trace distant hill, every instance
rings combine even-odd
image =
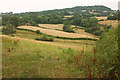
[[[90,12],[92,12],[99,13],[94,16],[108,16],[110,14],[115,12],[116,11],[112,10],[109,8],[105,6],[101,5],[96,5],[94,6],[78,6],[70,8],[59,9],[49,10],[42,11],[38,12],[31,12],[19,13],[15,14],[18,15],[18,14],[21,15],[33,14],[33,13],[37,15],[44,14],[58,13],[59,13],[63,12],[65,16],[66,15],[69,15],[79,13],[83,14],[82,13],[90,14]],[[8,14],[14,14],[11,12],[9,13],[5,13]],[[101,15],[98,15],[99,14]]]
[[[100,5],[96,5],[94,6],[78,6],[70,8],[59,9],[49,10],[37,12],[31,12],[19,13],[15,13],[15,14],[11,12],[9,13],[3,13],[2,16],[2,25],[6,25],[11,17],[13,16],[17,18],[15,19],[19,19],[19,25],[26,25],[24,24],[29,23],[31,27],[32,26],[38,26],[38,24],[59,24],[70,23],[71,25],[80,26],[84,27],[86,32],[91,33],[97,35],[99,35],[103,32],[100,29],[100,25],[98,24],[98,20],[95,18],[93,17],[106,17],[113,14],[114,13],[116,12],[105,6]]]
[[[105,6],[99,5],[95,5],[97,6],[78,6],[71,8],[58,9],[52,10],[42,11],[43,13],[46,12],[55,12],[60,11],[58,12],[65,11],[71,12],[82,11],[83,10],[90,11],[90,10],[95,12],[102,11],[102,12],[105,11],[109,11],[107,12],[112,11],[111,9]]]

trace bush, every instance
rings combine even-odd
[[[9,24],[5,25],[7,26],[3,26],[2,30],[3,34],[10,35],[17,33],[16,32],[16,28],[13,26]]]
[[[39,29],[38,31],[37,29],[36,33],[38,34],[42,34]]]
[[[97,36],[98,36],[102,35],[103,31],[102,30],[98,30],[93,33],[93,34]]]
[[[67,32],[74,33],[74,32],[71,27],[71,25],[64,25],[63,27],[63,31]]]
[[[116,65],[119,64],[120,64],[120,60],[119,62],[117,58],[120,58],[119,53],[117,53],[118,51],[118,42],[117,33],[116,35],[117,30],[113,28],[112,28],[107,31],[109,32],[105,32],[101,35],[100,40],[97,41],[96,46],[97,52],[99,55],[97,59],[98,59],[99,63],[100,64],[98,64],[100,68],[101,66],[101,70],[104,70],[104,75],[109,78],[118,78],[120,76],[119,72],[120,74],[120,69],[119,67],[120,65]]]
[[[46,35],[42,35],[40,38],[36,38],[36,40],[46,41],[50,41],[50,42],[54,41],[54,38]]]

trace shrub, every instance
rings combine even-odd
[[[74,32],[71,27],[71,23],[68,21],[66,21],[64,22],[63,31],[67,32],[74,33]]]
[[[105,32],[101,35],[100,40],[97,41],[96,45],[97,53],[99,54],[97,59],[99,62],[98,61],[99,65],[98,63],[99,69],[101,66],[101,70],[104,70],[104,73],[105,77],[114,78],[118,78],[119,75],[120,77],[120,74],[117,73],[120,73],[120,71],[119,67],[120,65],[118,66],[117,64],[120,64],[120,61],[118,61],[118,55],[120,58],[118,51],[118,42],[117,33],[116,35],[117,30],[113,28],[112,28],[110,29],[106,32]]]
[[[97,36],[99,36],[104,32],[102,30],[98,30],[93,33],[93,34]]]
[[[10,35],[12,35],[16,33],[16,29],[15,26],[8,24],[5,26],[3,26],[2,30],[3,34]]]
[[[74,32],[71,27],[71,25],[64,25],[63,27],[63,31],[67,32],[74,33]]]
[[[37,29],[36,33],[38,34],[42,34],[39,29],[38,31]]]
[[[40,38],[36,38],[36,40],[46,41],[50,41],[50,42],[54,41],[54,38],[46,35],[42,35]]]

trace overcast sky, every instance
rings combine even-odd
[[[103,5],[109,7],[114,10],[117,10],[118,8],[118,3],[120,0],[1,0],[0,3],[0,12],[11,12],[11,11],[15,13],[25,12],[36,11],[40,11],[47,10],[56,9],[69,8],[77,6],[82,6],[97,5]]]

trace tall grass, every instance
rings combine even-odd
[[[96,47],[95,45],[91,52],[91,50],[84,50],[79,51],[69,48],[63,48],[50,45],[34,43],[35,42],[23,41],[14,39],[4,38],[3,39],[3,46],[2,44],[3,50],[3,77],[7,77],[11,78],[15,77],[20,78],[62,78],[106,78],[119,78],[119,63],[118,44],[118,36],[116,32],[116,29],[110,29],[109,31],[104,33],[96,43]]]
[[[42,44],[38,43],[30,42],[32,41],[27,41],[16,39],[12,39],[7,37],[3,37],[2,40],[3,46],[2,44],[3,63],[2,68],[3,74],[3,78],[74,78],[72,77],[76,78],[81,77],[78,75],[83,75],[80,70],[79,70],[75,67],[74,66],[71,61],[75,61],[71,59],[74,59],[73,55],[78,54],[79,54],[79,51],[76,51],[70,48],[62,48],[51,45]],[[83,77],[85,76],[80,76]]]

